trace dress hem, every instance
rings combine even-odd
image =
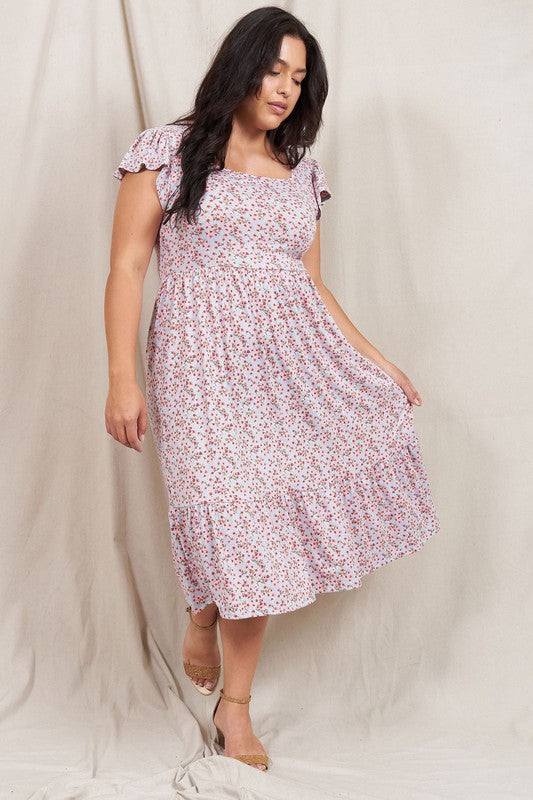
[[[185,506],[170,502],[169,515],[174,566],[184,594],[194,613],[215,602],[223,618],[236,619],[290,612],[313,603],[318,594],[360,588],[364,576],[402,556],[417,552],[440,528],[431,498],[427,476],[420,463],[418,438],[413,433],[411,438],[389,443],[388,454],[350,474],[337,473],[336,485],[324,485],[319,488],[290,486],[283,489],[273,489],[261,498],[233,498],[224,502],[203,502]],[[233,549],[226,546],[226,540],[233,543]]]
[[[263,616],[275,616],[305,608],[317,601],[319,595],[343,591],[351,591],[362,587],[363,579],[380,568],[406,556],[413,555],[421,550],[426,543],[441,529],[437,521],[435,526],[426,533],[416,544],[403,549],[399,549],[391,553],[382,562],[370,566],[366,569],[358,573],[352,581],[344,585],[333,584],[318,586],[314,589],[312,594],[302,601],[290,603],[286,607],[274,609],[263,609],[248,612],[244,617],[234,613],[230,613],[217,603],[220,616],[225,619],[242,619]],[[196,606],[192,600],[186,601],[191,607],[193,613],[198,613],[216,600],[211,599],[201,606]]]

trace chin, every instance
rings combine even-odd
[[[274,129],[278,127],[282,121],[283,121],[284,117],[282,117],[274,119],[270,119],[270,115],[269,114],[269,119],[265,121],[265,127],[268,129]]]

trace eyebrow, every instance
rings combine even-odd
[[[286,66],[288,66],[287,62],[283,59],[281,58],[277,58],[275,62],[283,64]],[[307,73],[307,70],[304,68],[299,68],[293,71],[296,73]]]

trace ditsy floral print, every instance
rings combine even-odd
[[[209,174],[196,225],[182,220],[161,225],[156,245],[160,283],[150,322],[146,347],[146,396],[149,420],[167,490],[173,564],[187,602],[195,613],[215,601],[222,617],[233,619],[288,612],[313,603],[318,593],[359,588],[363,576],[399,557],[416,552],[440,528],[414,427],[413,410],[404,392],[389,375],[350,344],[329,311],[301,259],[313,240],[322,205],[332,195],[318,161],[306,155],[286,179],[258,176],[226,169]],[[159,171],[156,186],[162,210],[169,205],[181,179],[180,157],[175,154],[186,124],[182,123],[146,129],[136,137],[113,174],[117,179],[144,167]]]

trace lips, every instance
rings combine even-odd
[[[281,103],[275,102],[269,102],[268,105],[274,109],[280,112],[283,112],[287,107],[286,105]]]

